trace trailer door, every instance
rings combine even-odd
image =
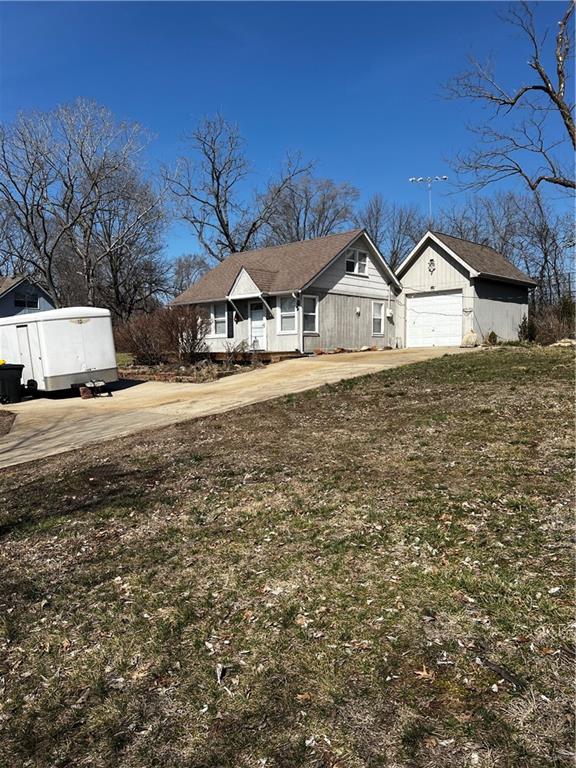
[[[20,358],[18,362],[24,366],[22,374],[22,381],[25,385],[30,379],[34,379],[33,363],[32,358],[29,335],[28,329],[28,325],[16,325],[17,344]]]

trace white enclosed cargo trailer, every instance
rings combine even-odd
[[[118,380],[117,367],[110,312],[105,309],[89,307],[72,307],[0,318],[0,358],[9,363],[23,364],[22,383],[29,388],[50,391],[65,389],[75,385],[82,385],[92,381],[111,382]]]

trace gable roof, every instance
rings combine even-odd
[[[476,243],[436,231],[429,230],[398,268],[397,275],[401,276],[419,253],[422,246],[429,238],[442,247],[470,272],[470,277],[482,277],[534,286],[538,284],[518,268],[501,254],[490,246]]]
[[[478,244],[473,242],[438,232],[433,232],[441,241],[457,254],[479,274],[492,277],[499,277],[509,280],[514,280],[536,285],[536,282],[529,277],[501,254],[491,247],[487,245]]]
[[[23,275],[16,275],[11,277],[0,277],[0,297],[7,293],[21,283],[29,279]]]
[[[226,299],[240,271],[243,267],[263,294],[288,293],[300,290],[312,282],[314,278],[361,235],[366,234],[363,229],[355,229],[350,231],[308,240],[233,254],[207,273],[197,282],[173,300],[172,304],[198,303]],[[392,282],[398,282],[384,260],[368,238],[371,245],[382,260],[383,267],[389,275]]]

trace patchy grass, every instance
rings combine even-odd
[[[116,358],[117,366],[122,368],[133,365],[134,357],[132,353],[120,352],[116,352]]]
[[[478,766],[544,767],[572,765],[572,565],[569,545],[572,528],[573,355],[569,350],[505,348],[432,361],[144,434],[1,473],[0,620],[3,624],[0,752],[8,766],[181,767],[308,766],[342,768]]]
[[[0,408],[0,437],[9,433],[13,423],[15,416],[15,414],[9,411]]]

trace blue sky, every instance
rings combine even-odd
[[[479,108],[441,98],[441,85],[465,67],[468,54],[493,57],[502,80],[511,84],[527,81],[527,48],[516,32],[499,21],[497,14],[507,7],[501,2],[270,3],[72,2],[4,3],[0,6],[0,119],[10,121],[19,110],[48,109],[81,96],[104,103],[120,118],[135,120],[148,127],[156,137],[149,150],[150,164],[173,163],[180,151],[180,137],[203,116],[219,111],[239,125],[247,143],[247,152],[257,170],[255,182],[277,170],[287,150],[300,150],[305,158],[316,161],[318,174],[355,184],[366,197],[377,191],[400,203],[415,202],[426,208],[426,193],[408,182],[409,175],[450,174],[447,159],[470,142],[465,123],[479,117]],[[171,230],[168,251],[172,256],[194,248],[194,240],[180,225]],[[554,27],[565,5],[551,1],[538,7],[538,18]],[[435,206],[440,206],[447,188],[435,194]]]

